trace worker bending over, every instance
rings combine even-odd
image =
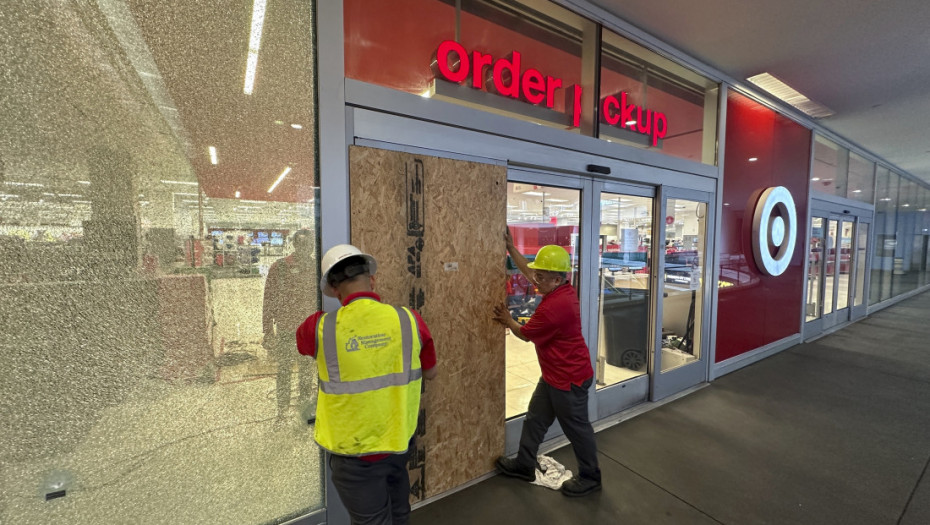
[[[500,457],[495,464],[503,474],[528,481],[535,481],[535,470],[538,448],[553,420],[557,419],[574,450],[579,466],[578,474],[562,484],[561,492],[568,496],[583,496],[601,489],[601,474],[598,463],[594,431],[588,417],[588,392],[593,380],[593,372],[588,348],[582,336],[579,303],[575,289],[567,280],[567,275],[571,270],[570,256],[564,248],[556,245],[548,245],[541,248],[531,264],[515,247],[509,231],[505,236],[507,250],[522,273],[534,284],[544,297],[526,325],[522,326],[513,319],[505,305],[497,305],[494,310],[494,319],[510,329],[517,338],[534,343],[542,375],[530,400],[516,458]]]

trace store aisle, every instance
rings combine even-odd
[[[930,340],[930,295],[927,291],[824,338],[798,346],[722,378],[703,389],[598,433],[605,490],[588,498],[570,499],[544,488],[497,476],[418,510],[413,513],[413,524],[506,523],[510,524],[618,523],[831,524],[889,524],[916,525],[930,522],[930,349],[925,342]],[[565,446],[552,454],[570,468],[576,468],[571,449]]]

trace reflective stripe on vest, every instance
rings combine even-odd
[[[325,356],[327,370],[329,381],[320,380],[320,389],[326,394],[357,394],[393,386],[404,386],[422,377],[422,369],[411,370],[413,347],[412,330],[409,318],[405,310],[395,306],[394,308],[398,314],[400,322],[403,364],[403,371],[354,381],[341,381],[341,376],[337,354],[338,352]],[[323,338],[324,348],[336,349],[336,313],[324,316],[323,329]]]

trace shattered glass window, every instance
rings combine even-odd
[[[312,437],[317,378],[315,361],[297,353],[294,338],[297,325],[319,308],[319,226],[314,56],[314,1],[260,0],[233,3],[216,0],[83,0],[55,2],[14,1],[0,10],[0,288],[0,523],[282,523],[324,506],[321,454]]]

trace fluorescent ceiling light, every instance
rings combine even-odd
[[[756,157],[752,157],[747,160],[750,162],[755,162],[759,159]]]
[[[161,183],[168,184],[186,185],[190,185],[197,186],[198,182],[183,181],[161,180],[160,181]]]
[[[303,128],[303,126],[299,124],[295,123],[292,123],[290,126],[294,129],[299,130]]]
[[[215,146],[209,146],[208,150],[209,152],[210,160],[212,165],[217,165],[218,163],[217,155],[217,151]]]
[[[254,84],[257,66],[258,54],[260,47],[265,10],[266,4],[266,0],[254,0],[247,63],[244,87],[243,92],[247,95],[251,95],[254,89]]]
[[[44,184],[38,183],[25,182],[11,181],[4,181],[4,184],[9,185],[15,186],[34,187],[44,187]]]
[[[78,180],[77,183],[86,185],[90,185],[91,183],[90,181]]]
[[[769,73],[762,73],[746,79],[772,95],[794,107],[813,118],[823,118],[834,114],[835,112],[824,106],[811,100],[807,97],[774,76]]]
[[[853,193],[860,193],[863,191],[860,189],[855,189],[857,190],[853,190]]]
[[[526,191],[528,192],[524,192],[523,195],[534,196],[542,196],[546,195],[542,192],[530,191]]]
[[[236,190],[234,194],[235,198],[240,198],[241,194],[242,193],[238,190]]]
[[[625,122],[626,127],[627,126],[631,126],[636,124],[638,122],[635,120],[632,120]]]
[[[568,202],[568,200],[567,199],[549,198],[548,201],[551,202]]]
[[[815,182],[822,180],[818,177],[813,177],[811,180]]]
[[[291,170],[291,167],[287,166],[282,172],[277,179],[271,186],[266,192],[271,194],[276,187],[284,178]]]

